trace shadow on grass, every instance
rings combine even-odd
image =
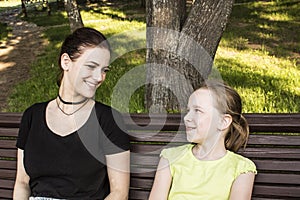
[[[88,11],[86,12],[92,11],[99,14],[105,15],[112,19],[115,19],[123,21],[130,21],[134,20],[140,22],[146,22],[145,13],[145,8],[143,8],[142,9],[140,0],[120,0],[116,1],[114,0],[100,1],[96,1],[93,3],[88,4],[83,0],[79,0],[78,2],[80,5],[82,10]],[[114,12],[117,12],[124,14],[124,17],[117,14],[114,14]],[[113,12],[105,12],[106,8]]]
[[[270,5],[270,1],[265,3],[261,2],[259,4],[253,3],[237,4],[234,6],[228,26],[223,36],[224,39],[231,41],[237,38],[246,38],[246,39],[250,46],[258,48],[267,50],[269,53],[278,57],[284,57],[288,56],[300,59],[299,58],[300,48],[300,39],[299,41],[300,28],[299,24],[300,20],[298,13],[300,13],[300,0],[284,1],[276,2],[275,5]]]
[[[219,60],[222,64],[222,69],[220,69],[222,76],[223,80],[228,83],[235,88],[242,88],[249,89],[255,93],[259,94],[258,88],[260,88],[265,96],[265,98],[271,101],[273,105],[279,112],[283,112],[285,110],[292,112],[298,112],[300,109],[300,95],[295,94],[295,92],[289,90],[288,77],[284,78],[280,78],[270,75],[248,70],[246,69],[251,69],[251,66],[247,66],[231,59],[220,58]]]

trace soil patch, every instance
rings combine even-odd
[[[17,18],[17,16],[21,10],[19,9],[14,9],[0,13],[0,21],[7,24],[12,29],[12,33],[8,37],[7,41],[2,41],[0,44],[0,111],[6,111],[7,105],[7,98],[11,93],[15,85],[29,78],[30,64],[34,61],[36,57],[44,48],[46,43],[42,36],[42,27],[39,27],[34,24],[23,21]]]

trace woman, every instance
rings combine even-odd
[[[170,199],[171,200],[197,200],[201,199],[210,200],[250,200],[251,196],[254,179],[256,172],[256,167],[252,161],[236,153],[241,146],[245,145],[249,132],[248,126],[246,120],[241,114],[242,106],[240,97],[236,91],[227,85],[217,82],[208,82],[203,86],[197,90],[190,96],[188,104],[188,112],[184,118],[186,129],[187,139],[191,144],[166,149],[162,151],[160,160],[150,196],[150,200]]]
[[[121,115],[110,107],[93,100],[96,90],[103,82],[109,69],[110,51],[109,44],[104,36],[96,30],[91,28],[79,28],[66,38],[61,48],[59,63],[62,73],[59,83],[59,90],[57,98],[49,101],[35,104],[27,109],[23,114],[17,142],[18,154],[17,175],[14,190],[14,199],[64,199],[127,199],[129,186],[129,139],[123,128]]]

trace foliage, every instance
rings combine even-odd
[[[233,11],[228,25],[219,46],[215,59],[214,68],[221,73],[223,79],[239,91],[244,102],[244,112],[300,112],[300,75],[299,58],[300,40],[299,35],[300,31],[299,0],[283,0],[281,1],[254,1],[240,2],[234,5]],[[31,78],[27,81],[18,85],[9,99],[9,107],[6,111],[22,111],[27,107],[35,102],[48,100],[55,97],[57,93],[56,78],[58,73],[57,56],[61,42],[70,31],[66,14],[62,10],[57,10],[49,17],[43,12],[29,16],[28,20],[46,28],[43,36],[50,42],[45,50],[32,65]],[[139,1],[133,0],[131,1],[101,1],[97,3],[81,4],[81,13],[85,26],[94,27],[110,38],[119,33],[145,27],[144,10],[139,9]],[[96,99],[107,104],[111,104],[111,94],[119,79],[127,72],[135,67],[145,63],[145,49],[140,49],[127,53],[113,60],[110,71],[106,80],[97,92]],[[140,87],[134,93],[129,102],[129,112],[147,112],[144,108],[144,87]],[[126,102],[120,99],[119,108],[122,112],[127,111]],[[129,45],[125,38],[120,48]]]

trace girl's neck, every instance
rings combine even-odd
[[[200,160],[217,160],[221,158],[226,155],[227,151],[224,145],[222,145],[222,143],[217,144],[213,145],[206,146],[202,144],[197,144],[193,147],[192,151],[195,157]]]

